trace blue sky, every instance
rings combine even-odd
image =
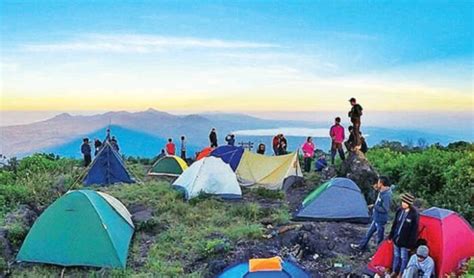
[[[139,110],[150,106],[167,110],[212,110],[216,107],[234,111],[257,110],[297,110],[308,111],[345,109],[347,97],[357,96],[368,108],[381,111],[402,110],[435,110],[464,111],[472,109],[473,64],[473,1],[170,1],[1,1],[2,58],[2,110],[111,110],[116,109]],[[79,97],[87,100],[78,102]]]

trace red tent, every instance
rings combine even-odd
[[[471,257],[474,257],[474,231],[467,221],[456,213],[450,210],[433,207],[422,212],[420,216],[419,233],[419,238],[426,240],[430,251],[430,256],[435,260],[436,272],[438,277],[444,277],[444,275],[458,270],[461,262]],[[393,242],[385,240],[380,246],[367,266],[368,273],[372,274],[380,272],[391,267],[393,258]]]
[[[373,273],[377,273],[382,274],[386,270],[392,267],[393,255],[393,242],[389,240],[384,240],[380,245],[377,250],[372,259],[367,266],[368,269],[371,274]]]
[[[419,232],[419,238],[425,239],[430,250],[430,255],[435,261],[437,275],[441,277],[452,272],[457,271],[462,261],[470,257],[474,257],[474,231],[467,221],[456,213],[450,210],[433,207],[422,212],[420,217]]]
[[[207,147],[203,149],[199,152],[199,153],[196,159],[197,160],[199,160],[205,157],[209,156],[213,149],[212,147]]]

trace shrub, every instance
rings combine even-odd
[[[474,155],[468,151],[461,151],[444,148],[436,147],[431,147],[425,150],[402,153],[388,148],[377,148],[369,151],[367,157],[372,164],[377,168],[382,175],[386,175],[390,177],[392,183],[397,184],[397,193],[409,192],[424,200],[425,205],[430,206],[436,206],[451,209],[463,215],[468,221],[473,222],[474,212],[474,206],[471,204],[474,199]]]

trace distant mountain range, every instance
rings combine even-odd
[[[66,113],[61,114],[45,121],[24,125],[0,127],[0,152],[7,156],[22,156],[37,152],[52,152],[62,155],[75,157],[79,155],[77,150],[80,145],[80,139],[84,137],[95,138],[95,137],[104,138],[106,127],[113,126],[112,133],[116,135],[123,146],[122,150],[125,155],[153,156],[164,146],[164,141],[171,136],[176,142],[182,134],[187,137],[190,150],[199,149],[208,145],[208,135],[211,128],[215,127],[218,131],[219,138],[221,142],[227,133],[233,130],[243,129],[276,128],[282,125],[293,125],[297,122],[287,121],[279,121],[265,120],[241,114],[209,114],[175,115],[151,109],[145,111],[132,113],[121,111],[88,116],[72,116]],[[137,143],[142,140],[149,142],[155,142],[147,147],[145,143]],[[298,123],[307,127],[308,123]],[[130,143],[130,149],[126,147]]]
[[[28,155],[35,152],[50,152],[68,157],[80,157],[79,148],[83,137],[104,139],[106,127],[111,127],[112,133],[118,138],[122,153],[126,155],[149,157],[155,156],[165,145],[167,138],[172,137],[179,147],[179,137],[184,134],[187,138],[188,154],[193,153],[208,145],[208,135],[211,128],[215,127],[218,131],[220,144],[224,142],[225,135],[232,131],[270,129],[301,128],[305,130],[309,128],[327,128],[329,127],[316,126],[310,122],[294,121],[266,120],[241,114],[210,113],[186,115],[174,115],[164,112],[150,109],[142,112],[111,112],[89,116],[75,116],[65,113],[56,116],[45,121],[24,125],[0,127],[0,153],[9,157]],[[372,127],[363,128],[370,146],[384,140],[393,140],[405,143],[410,141],[416,145],[420,137],[428,144],[437,142],[444,144],[458,140],[472,140],[472,138],[461,138],[410,130],[403,130]],[[263,134],[254,135],[249,132],[237,136],[237,141],[251,141],[256,143],[263,142],[270,148],[272,134]],[[304,140],[306,134],[296,135],[288,137],[290,149],[298,148]],[[329,137],[321,136],[315,139],[317,144],[321,149],[328,149],[329,143]]]

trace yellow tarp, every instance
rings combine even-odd
[[[298,153],[296,152],[286,155],[276,156],[267,156],[253,153],[246,150],[243,155],[236,172],[239,182],[241,186],[257,186],[275,190],[282,189],[285,178],[292,176],[302,177],[301,167],[299,166]]]

